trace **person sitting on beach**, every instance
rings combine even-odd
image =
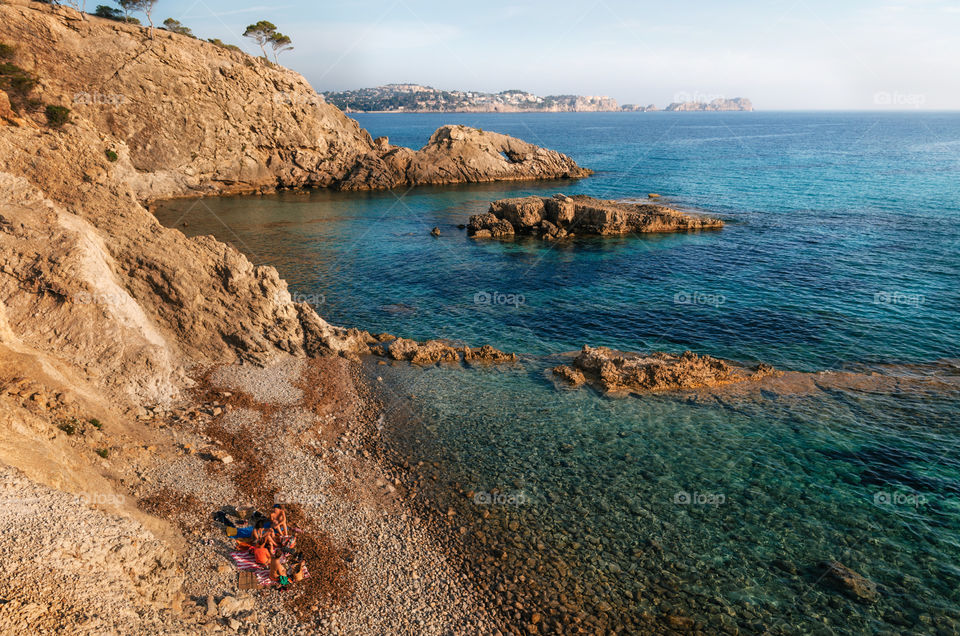
[[[255,561],[261,566],[266,567],[271,561],[272,557],[270,551],[265,547],[258,545],[259,546],[254,546],[252,551]]]
[[[270,569],[270,578],[275,581],[287,578],[287,570],[277,557],[273,557],[270,561],[269,571]]]
[[[265,523],[261,520],[256,522],[254,530],[251,537],[254,545],[266,548],[272,554],[277,548],[277,540],[273,528],[265,528]]]
[[[251,535],[251,538],[254,545],[262,544],[266,533],[266,529],[264,527],[264,521],[258,520],[254,525],[254,529]]]
[[[292,581],[299,582],[303,580],[305,576],[305,562],[303,554],[297,554],[293,563],[290,569],[290,577]]]
[[[279,535],[279,551],[287,553],[294,553],[295,551],[297,539],[293,531],[286,535]]]
[[[277,530],[280,534],[285,535],[291,534],[289,532],[285,511],[282,504],[278,503],[274,505],[274,507],[270,517],[271,527]]]

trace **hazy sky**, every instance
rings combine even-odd
[[[258,47],[240,36],[248,23],[267,18],[292,38],[296,49],[283,55],[280,62],[302,73],[318,91],[357,88],[400,82],[420,83],[440,88],[494,92],[515,88],[542,94],[609,95],[621,102],[664,105],[674,100],[746,96],[760,109],[859,109],[892,108],[960,109],[960,0],[791,0],[741,1],[549,0],[463,2],[430,0],[362,0],[321,2],[291,1],[269,5],[220,0],[159,0],[154,18],[175,17],[205,38],[217,37],[256,53]]]

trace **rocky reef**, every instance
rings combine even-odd
[[[654,352],[647,354],[624,352],[603,347],[594,348],[585,345],[570,365],[559,365],[552,370],[555,376],[573,386],[589,384],[604,392],[641,394],[660,391],[706,388],[747,381],[754,381],[780,374],[773,367],[763,364],[752,370],[706,355],[699,355],[689,351],[677,355],[661,352]]]
[[[443,340],[434,340],[419,342],[404,338],[394,338],[388,335],[382,335],[377,338],[384,344],[371,347],[371,352],[377,355],[399,361],[407,361],[417,365],[424,366],[442,363],[493,364],[511,363],[517,360],[516,354],[502,352],[489,345],[474,348],[464,345],[459,346]]]
[[[510,238],[516,235],[532,236],[545,240],[556,240],[579,235],[617,236],[634,233],[675,232],[722,228],[722,220],[688,214],[662,205],[645,203],[641,204],[598,199],[580,195],[572,197],[558,194],[552,197],[529,197],[498,200],[492,203],[487,213],[472,216],[467,227],[468,235],[477,238]]]

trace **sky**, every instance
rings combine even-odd
[[[960,102],[960,0],[768,0],[764,1],[664,0],[547,0],[462,2],[431,0],[350,0],[330,1],[280,0],[275,4],[242,3],[226,0],[159,0],[154,16],[157,22],[173,16],[204,38],[219,38],[259,55],[258,45],[242,37],[246,25],[266,18],[292,38],[295,49],[280,56],[281,63],[303,74],[317,91],[344,90],[394,83],[417,83],[443,89],[494,92],[516,88],[539,94],[607,95],[625,103],[665,105],[673,101],[748,97],[759,110],[829,109],[890,109],[959,110]]]

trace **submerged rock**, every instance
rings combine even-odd
[[[757,380],[780,373],[768,365],[761,364],[754,370],[749,370],[720,359],[687,351],[680,355],[658,352],[646,354],[624,352],[603,347],[593,348],[585,345],[571,365],[561,365],[552,369],[555,375],[575,386],[588,383],[605,392],[643,393],[657,391],[703,388],[750,380]]]
[[[596,199],[584,196],[569,197],[559,194],[552,197],[530,197],[498,200],[492,203],[487,213],[471,216],[467,234],[476,238],[508,238],[517,235],[530,235],[546,240],[556,240],[575,235],[622,235],[632,233],[671,232],[722,228],[722,220],[688,214],[665,206],[647,203],[629,203]]]
[[[857,600],[865,602],[871,602],[876,600],[878,596],[877,584],[837,561],[826,561],[821,563],[822,575],[822,581],[827,585]]]

